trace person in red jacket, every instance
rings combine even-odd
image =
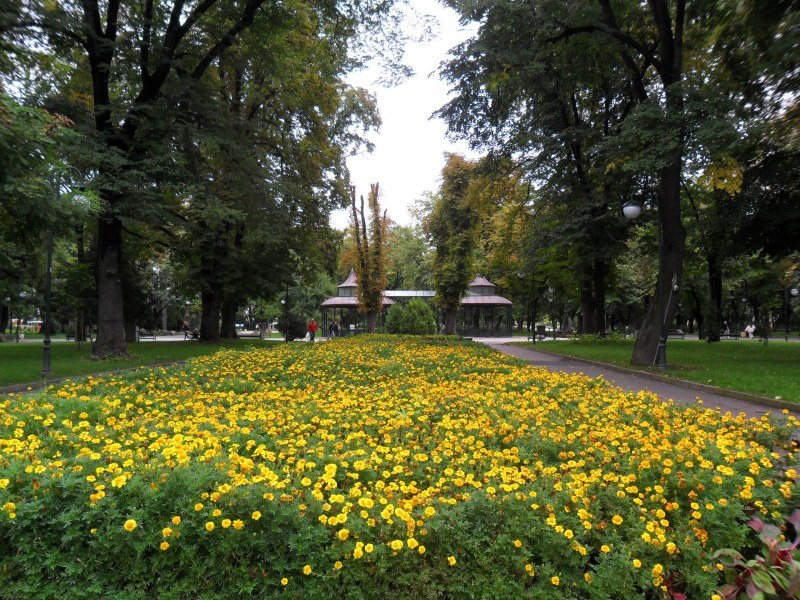
[[[314,319],[312,319],[309,324],[308,327],[308,331],[310,335],[310,341],[313,342],[315,341],[315,335],[318,329],[318,326]]]

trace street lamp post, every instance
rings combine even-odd
[[[16,336],[16,343],[19,343],[20,339],[20,330],[22,311],[22,306],[24,302],[28,295],[27,291],[23,291],[19,292],[19,297],[21,301],[20,305],[20,309],[19,313],[17,317]]]
[[[51,360],[52,358],[51,354],[52,350],[51,346],[52,342],[50,336],[51,304],[52,270],[53,238],[53,232],[52,227],[48,225],[47,238],[47,259],[46,278],[45,301],[44,337],[41,375],[46,378],[52,376]],[[58,202],[60,193],[56,187],[56,201]]]
[[[789,326],[790,300],[789,296],[797,297],[799,292],[797,288],[789,288],[788,285],[785,289],[784,299],[785,307],[785,341],[788,342],[789,338],[790,324]]]
[[[657,226],[658,234],[658,274],[656,288],[657,307],[659,323],[659,337],[656,355],[654,362],[658,369],[667,370],[666,347],[668,333],[667,314],[667,305],[665,301],[665,290],[661,288],[664,272],[664,245],[661,219],[659,215]],[[642,205],[635,201],[629,201],[623,207],[622,211],[625,217],[630,220],[636,219],[642,213]],[[677,282],[673,276],[670,292],[670,298],[673,292],[677,290]]]
[[[287,287],[286,296],[280,300],[280,302],[284,309],[284,321],[283,325],[284,331],[285,342],[289,343],[289,325],[288,318],[289,314],[288,295],[288,285]]]

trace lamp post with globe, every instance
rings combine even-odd
[[[668,333],[666,318],[666,309],[664,293],[660,285],[662,279],[664,264],[664,247],[661,230],[661,224],[659,221],[658,226],[658,274],[656,294],[657,304],[657,311],[659,323],[659,337],[655,362],[655,366],[661,370],[667,370],[666,349],[666,345]],[[636,201],[628,201],[622,208],[623,215],[629,220],[633,220],[639,217],[642,212],[642,205]],[[674,277],[671,291],[677,291],[677,284]]]

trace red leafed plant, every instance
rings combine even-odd
[[[738,551],[731,549],[720,549],[712,556],[725,567],[726,584],[717,591],[726,600],[765,600],[771,598],[800,598],[800,552],[797,547],[800,543],[800,510],[796,510],[786,521],[794,530],[794,542],[782,539],[783,534],[781,529],[775,525],[767,524],[757,517],[751,520],[748,524],[758,535],[763,544],[762,552],[751,559],[745,559]]]

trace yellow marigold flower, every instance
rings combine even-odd
[[[303,574],[306,575],[310,575],[312,572],[312,567],[309,565],[305,565],[303,568]]]
[[[6,489],[10,482],[10,480],[6,478],[2,478],[1,480],[0,478],[0,489]]]
[[[526,564],[524,568],[529,573],[533,573],[534,571],[534,569],[532,565],[530,564]]]
[[[657,563],[652,569],[652,573],[653,577],[656,577],[662,574],[664,569],[662,565]]]
[[[560,582],[560,578],[557,576],[553,576],[551,579],[551,581],[552,585],[557,586],[559,586]]]
[[[587,583],[591,584],[593,580],[593,579],[591,574],[587,572],[588,573],[584,573],[584,578]]]
[[[172,517],[171,521],[173,525],[179,525],[181,522],[181,517],[176,515]]]
[[[431,517],[436,514],[436,511],[434,507],[430,506],[428,506],[424,511],[424,515],[427,517]]]
[[[518,539],[514,540],[513,544],[516,548],[520,548],[522,546],[522,542]]]
[[[335,570],[339,570],[342,569],[343,565],[343,563],[342,562],[337,560],[334,564],[334,568]]]
[[[372,543],[368,543],[364,546],[364,550],[368,553],[369,553],[373,552],[374,548],[373,544]]]
[[[421,555],[423,555],[426,551],[426,549],[424,545],[420,545],[417,549],[418,553]]]
[[[412,537],[407,540],[406,545],[407,543],[408,548],[413,549],[417,547],[418,545],[418,541],[414,538]]]
[[[133,519],[128,519],[124,524],[124,529],[129,532],[132,532],[137,526],[137,522]]]
[[[359,559],[364,556],[363,555],[363,551],[360,547],[356,547],[353,552],[353,555],[354,559]]]
[[[402,540],[397,539],[390,542],[389,546],[390,546],[392,550],[398,551],[403,548],[404,544]]]
[[[173,530],[171,528],[167,527],[162,529],[162,533],[163,537],[168,537],[172,534]]]
[[[564,537],[568,539],[572,539],[574,535],[572,531],[573,530],[568,529],[563,532]]]
[[[338,531],[337,536],[339,540],[344,541],[349,538],[349,530],[345,528]]]
[[[221,515],[222,513],[221,509],[214,509],[212,512],[212,516],[217,517]]]
[[[205,524],[205,529],[210,532],[214,530],[215,526],[214,522],[213,522],[210,521]]]
[[[617,514],[612,517],[612,523],[617,526],[623,523],[623,519],[621,516]]]
[[[610,548],[608,545],[604,544],[600,547],[601,552],[605,553],[609,553],[610,552]]]
[[[256,510],[252,513],[251,518],[256,521],[258,521],[261,517],[262,516],[260,512]]]
[[[449,556],[447,559],[450,566],[455,566],[456,562],[457,562],[455,557],[453,556]]]
[[[221,524],[223,528],[229,528],[231,525],[232,521],[229,519],[226,518],[222,520]]]
[[[639,568],[640,568],[642,564],[640,560],[638,559],[634,559],[632,562],[634,567],[638,569]]]
[[[285,586],[287,585],[289,581],[288,578],[285,577],[281,579],[281,585]]]
[[[199,511],[203,509],[203,504],[198,502],[198,503],[195,504],[194,509],[195,511]]]
[[[160,545],[160,550],[165,551],[170,547],[170,545],[167,541],[163,541]]]
[[[235,530],[241,530],[244,526],[243,520],[237,519],[233,521],[233,526]]]

